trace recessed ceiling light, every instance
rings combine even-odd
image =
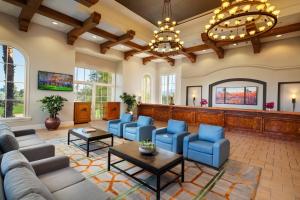
[[[92,37],[95,39],[98,37],[93,35]]]
[[[58,25],[58,23],[56,21],[52,21],[53,26],[54,25]]]
[[[237,46],[237,43],[232,44],[235,46]]]
[[[281,37],[283,35],[278,34],[280,35],[276,35],[277,38]]]
[[[202,50],[205,52],[206,50],[207,49]]]

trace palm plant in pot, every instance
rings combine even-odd
[[[136,100],[136,96],[134,95],[127,94],[125,91],[120,97],[122,99],[123,103],[125,103],[127,106],[127,112],[133,112],[133,110],[137,102]]]
[[[43,99],[39,100],[42,104],[42,106],[41,107],[44,112],[48,112],[50,116],[45,120],[45,125],[48,130],[56,130],[59,126],[61,122],[60,120],[57,116],[62,109],[64,105],[64,102],[68,101],[65,98],[58,95],[52,95],[50,96],[45,96]]]

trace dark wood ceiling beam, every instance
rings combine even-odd
[[[171,66],[175,66],[175,59],[173,59],[169,57],[162,57],[155,55],[154,55],[147,57],[143,58],[143,64],[145,65],[151,61],[157,59],[163,59],[167,61]]]
[[[102,44],[100,44],[100,52],[103,54],[105,54],[107,51],[108,50],[112,47],[117,45],[122,44],[129,41],[133,39],[135,35],[135,31],[131,30],[127,31],[127,33],[119,37],[116,42],[110,41],[105,42]]]
[[[171,66],[175,66],[175,59],[174,59],[167,57],[165,58],[164,58]]]
[[[30,22],[34,15],[37,11],[41,4],[43,0],[28,0],[26,4],[26,6],[22,7],[21,14],[20,12],[19,19],[19,30],[22,31],[27,32],[29,27]]]
[[[141,53],[140,51],[136,50],[131,50],[124,53],[124,59],[126,60],[130,60],[128,59],[136,54]]]
[[[197,55],[193,53],[189,53],[185,51],[187,50],[184,48],[183,49],[179,51],[179,53],[185,56],[193,63],[195,63],[197,59]]]
[[[218,57],[219,58],[221,59],[224,58],[224,49],[221,47],[216,46],[216,43],[214,41],[210,40],[207,34],[208,33],[202,33],[201,35],[202,41],[206,44],[212,49],[214,50]]]
[[[100,1],[98,0],[74,0],[77,1],[79,3],[80,3],[87,7],[90,7],[94,5]]]
[[[97,13],[98,12],[93,12],[90,17],[83,22],[83,26],[79,28],[75,28],[68,32],[67,37],[67,43],[71,45],[73,45],[80,35],[81,35],[86,32],[95,27],[99,24],[101,18],[101,14]]]
[[[192,46],[194,47],[185,48],[185,52],[189,53],[193,53],[194,52],[206,50],[210,49],[210,47],[206,44],[200,44],[202,45]]]
[[[260,36],[256,37],[250,39],[253,49],[254,54],[257,54],[261,52],[261,42],[259,38],[259,37]],[[258,30],[255,24],[256,23],[251,23],[246,25],[246,30],[248,33],[252,31],[254,31],[258,32]]]

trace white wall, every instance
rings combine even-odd
[[[218,107],[235,108],[254,109],[263,109],[263,86],[260,84],[246,81],[244,82],[238,81],[234,81],[232,82],[228,82],[217,85],[213,87],[212,95],[213,93],[212,106],[214,107]],[[216,88],[219,87],[246,87],[249,86],[254,86],[258,87],[257,100],[257,105],[243,105],[225,104],[218,104],[217,105],[215,95],[216,97]]]
[[[37,74],[39,70],[42,70],[70,74],[74,74],[74,67],[77,65],[94,68],[105,71],[114,72],[117,70],[118,64],[116,59],[120,55],[112,49],[110,55],[107,56],[109,60],[102,59],[105,56],[99,54],[99,45],[80,39],[76,42],[74,46],[67,45],[66,40],[66,34],[35,24],[31,24],[28,32],[22,32],[18,30],[18,24],[16,18],[0,13],[0,43],[5,43],[17,48],[23,52],[27,58],[27,70],[28,74],[27,79],[27,85],[26,89],[28,93],[26,112],[27,119],[21,120],[17,122],[9,122],[13,126],[27,126],[29,125],[35,128],[42,127],[45,119],[48,115],[48,114],[41,111],[40,105],[37,101],[47,95],[60,95],[68,99],[63,109],[60,113],[60,117],[62,121],[62,125],[73,125],[73,102],[75,97],[73,92],[66,92],[44,91],[37,89]],[[98,56],[100,57],[91,56],[80,53],[75,53],[78,51]]]
[[[283,111],[293,111],[293,109],[292,98],[296,98],[295,111],[296,112],[300,112],[300,83],[294,83],[292,84],[282,84],[280,90],[281,90],[280,95],[280,110]]]
[[[176,66],[182,68],[181,104],[185,104],[186,92],[186,86],[195,85],[203,85],[203,98],[208,99],[209,84],[222,80],[232,78],[248,78],[255,79],[267,82],[267,101],[273,101],[277,104],[277,96],[278,82],[295,81],[300,81],[300,58],[299,54],[300,50],[300,37],[278,41],[263,44],[262,52],[259,54],[253,54],[252,47],[250,46],[226,50],[224,59],[218,59],[214,53],[203,54],[199,56],[196,63],[192,64],[185,59],[180,66]]]
[[[54,94],[58,94],[68,99],[60,116],[61,120],[67,122],[73,122],[73,104],[74,94],[71,92],[54,92],[37,90],[37,76],[38,70],[57,72],[62,73],[73,74],[75,63],[75,51],[73,47],[65,44],[66,38],[64,34],[33,24],[31,25],[29,34],[18,30],[18,24],[16,19],[0,13],[1,22],[0,20],[0,32],[1,34],[0,39],[1,43],[7,43],[23,51],[28,58],[27,67],[28,67],[27,72],[29,72],[27,89],[29,98],[27,104],[27,115],[33,118],[28,122],[24,122],[30,124],[41,124],[47,116],[47,114],[42,112],[40,108],[40,103],[36,102],[44,96]],[[15,125],[22,125],[25,123],[18,123]]]

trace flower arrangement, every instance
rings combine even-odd
[[[269,109],[270,110],[274,108],[274,102],[269,102],[265,104],[265,108]]]
[[[200,103],[201,107],[207,105],[208,103],[207,99],[201,99]]]
[[[143,140],[145,141],[141,141],[139,144],[139,149],[140,153],[145,154],[152,154],[156,151],[156,147],[155,144],[154,144],[149,140]]]

